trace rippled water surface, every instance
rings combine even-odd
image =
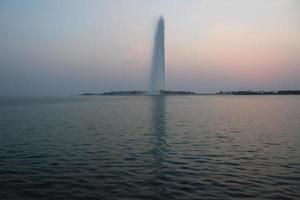
[[[164,96],[153,97],[147,96],[122,96],[116,97],[100,96],[94,97],[45,98],[0,98],[0,199],[164,199],[300,199],[300,96]]]

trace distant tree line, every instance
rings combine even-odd
[[[173,91],[163,90],[162,89],[161,94],[166,95],[196,95],[196,93],[195,92],[187,91]]]
[[[89,96],[106,95],[145,95],[149,92],[145,91],[109,91],[111,92],[97,93],[82,93],[81,96]],[[196,93],[195,92],[187,91],[175,91],[161,90],[160,93],[162,95],[196,95]]]
[[[161,90],[160,93],[162,95],[211,95],[215,94],[228,95],[300,95],[300,90],[289,90],[269,91],[259,91],[249,90],[229,91],[221,91],[217,93],[213,93],[199,94],[194,92],[188,91],[177,91]],[[146,91],[109,91],[111,92],[97,93],[82,93],[81,96],[87,96],[106,95],[146,95],[149,93]]]
[[[242,90],[238,91],[231,91],[227,92],[221,91],[216,94],[223,94],[240,95],[300,95],[300,90],[287,90],[271,91],[257,91],[249,90],[243,91],[245,90]]]
[[[141,95],[147,93],[144,91],[112,91],[110,92],[105,92],[100,95]]]

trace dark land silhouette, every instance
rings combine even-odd
[[[287,90],[271,91],[261,91],[245,90],[241,90],[239,91],[231,91],[227,92],[221,91],[218,93],[217,94],[234,95],[300,95],[300,90]]]
[[[97,93],[85,93],[81,94],[81,96],[85,96],[100,95],[147,95],[149,94],[148,91],[109,91],[111,92]],[[175,91],[161,90],[160,93],[160,95],[197,95],[197,93],[189,91]]]
[[[190,91],[179,91],[161,90],[159,95],[300,95],[300,90],[289,90],[269,91],[259,91],[249,90],[229,91],[221,91],[217,93],[198,93]],[[149,95],[148,91],[138,91],[132,90],[134,91],[113,91],[101,93],[82,93],[81,96],[89,96],[108,95]]]

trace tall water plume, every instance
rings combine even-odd
[[[164,90],[165,80],[165,54],[164,33],[164,19],[161,15],[160,17],[157,26],[154,41],[153,53],[152,57],[151,70],[150,85],[149,94],[152,95],[159,95],[162,89],[163,90]]]

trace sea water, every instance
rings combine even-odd
[[[0,199],[163,199],[296,199],[300,199],[300,96],[212,96],[102,96],[80,97],[48,97],[0,98]]]

